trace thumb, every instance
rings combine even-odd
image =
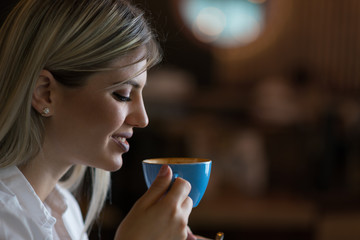
[[[171,183],[172,177],[172,171],[170,167],[168,165],[164,164],[160,169],[160,170],[157,176],[154,181],[151,185],[148,190],[144,195],[143,198],[145,198],[147,203],[151,204],[158,201],[167,191],[168,190]]]

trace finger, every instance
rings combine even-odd
[[[193,208],[193,200],[189,197],[187,197],[184,201],[182,205],[182,210],[183,208],[184,213],[188,218]],[[188,229],[188,230],[192,231],[189,229]]]
[[[188,196],[190,192],[191,188],[191,186],[189,182],[181,178],[176,178],[169,191],[165,197],[166,200],[163,201],[170,201],[170,205],[171,203],[175,204],[179,203],[181,206],[182,204]]]
[[[191,232],[192,231],[188,229],[188,235],[186,240],[197,240],[196,236]]]
[[[188,234],[193,234],[193,233],[190,227],[188,225],[187,228]]]
[[[150,206],[151,205],[161,199],[168,189],[171,183],[172,177],[172,173],[171,168],[167,165],[163,165],[160,170],[156,178],[152,184],[149,188],[147,192],[143,195],[142,200],[147,202]]]

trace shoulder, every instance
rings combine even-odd
[[[35,240],[35,236],[44,236],[43,231],[36,223],[32,218],[27,216],[26,213],[21,206],[17,198],[5,184],[0,180],[0,239],[24,239]]]
[[[0,180],[0,213],[11,212],[13,212],[18,213],[22,211],[22,209],[18,200],[16,196],[7,186],[4,182]]]
[[[4,205],[4,201],[0,201],[0,239],[34,239],[33,237],[31,225],[33,225],[22,217],[22,215],[18,210],[14,204],[10,205]],[[14,203],[11,200],[10,203]],[[15,210],[13,207],[15,206]]]

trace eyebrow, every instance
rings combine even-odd
[[[110,89],[118,87],[124,85],[130,85],[134,87],[136,89],[137,89],[141,88],[140,84],[138,84],[135,80],[131,79],[127,80],[118,82],[116,82],[112,84],[108,87],[106,88]]]
[[[123,82],[121,83],[125,85],[126,84],[127,84],[132,86],[137,89],[140,88],[140,84],[139,84],[135,81],[131,79]],[[121,84],[120,82],[119,84]]]

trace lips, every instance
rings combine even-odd
[[[130,138],[129,134],[125,135],[125,134],[123,135],[114,135],[111,137],[116,144],[125,152],[128,152],[130,148],[130,146],[127,140],[127,138]]]

